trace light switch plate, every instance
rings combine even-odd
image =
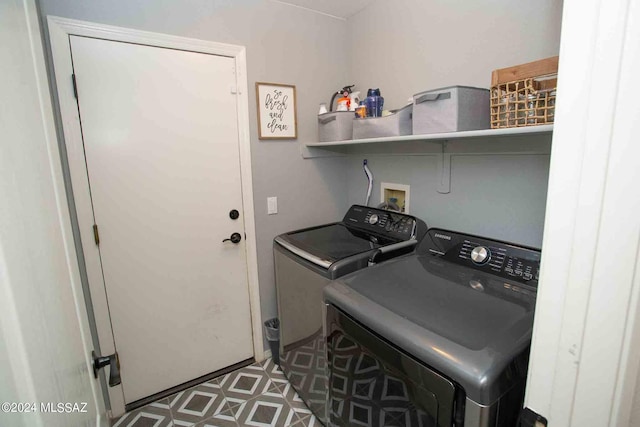
[[[278,214],[277,200],[277,197],[268,197],[267,200],[268,215]]]

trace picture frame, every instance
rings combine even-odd
[[[262,82],[256,82],[256,98],[258,118],[258,136],[260,140],[287,139],[297,139],[297,118],[296,89],[295,85],[282,84]]]

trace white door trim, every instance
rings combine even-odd
[[[17,162],[28,155],[30,160],[27,166],[16,163],[6,169],[0,168],[1,187],[12,188],[16,191],[0,191],[2,202],[7,207],[0,210],[0,224],[8,229],[0,237],[0,310],[0,334],[4,340],[1,353],[6,357],[0,370],[0,376],[10,382],[2,384],[3,396],[15,402],[31,402],[39,408],[29,413],[0,414],[0,423],[41,426],[66,424],[83,418],[40,411],[40,404],[51,402],[89,403],[88,413],[93,413],[96,426],[105,427],[109,425],[100,384],[93,377],[91,351],[93,347],[83,293],[65,190],[46,63],[41,37],[42,33],[36,1],[28,0],[3,5],[4,20],[0,23],[0,36],[9,48],[0,53],[0,62],[13,65],[15,74],[23,73],[23,78],[16,79],[13,72],[3,78],[2,92],[5,102],[15,108],[17,121],[9,126],[2,126],[3,138],[2,156]],[[52,197],[43,197],[38,205],[34,204],[33,199],[50,192]],[[45,305],[52,309],[46,313],[33,313]],[[80,351],[73,360],[65,360],[71,351]],[[17,91],[4,91],[10,85],[17,85]],[[29,115],[19,115],[27,106],[31,110]],[[67,346],[66,351],[56,351],[61,344]],[[48,228],[47,233],[41,233],[45,224]],[[10,121],[14,118],[10,115],[4,119]],[[8,19],[13,25],[4,25]],[[84,365],[76,364],[83,359]]]
[[[237,84],[239,148],[242,193],[246,238],[247,275],[252,323],[254,357],[259,361],[264,358],[257,261],[257,251],[253,197],[246,57],[246,47],[129,29],[50,16],[48,22],[55,75],[55,79],[72,184],[87,272],[97,326],[99,343],[103,354],[110,354],[116,351],[111,330],[108,304],[103,284],[99,253],[92,236],[93,216],[91,198],[85,163],[80,121],[71,78],[72,72],[72,62],[69,40],[70,35],[82,36],[225,56],[235,58]],[[108,389],[113,416],[124,413],[124,401],[121,386]]]
[[[635,81],[640,68],[640,9],[637,2],[625,0],[590,0],[564,2],[556,119],[553,140],[540,281],[535,318],[525,405],[547,418],[550,426],[600,426],[627,425],[639,363],[635,358],[640,352],[640,281],[637,272],[640,231],[640,193],[636,190],[640,175],[637,165],[640,149],[637,140],[640,111],[637,101],[640,91]]]

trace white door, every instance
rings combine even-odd
[[[108,425],[101,389],[90,368],[91,340],[67,205],[41,39],[39,20],[35,0],[0,2],[0,37],[3,41],[0,51],[0,91],[2,98],[0,105],[0,238],[0,404],[0,426],[62,427]],[[59,408],[58,403],[71,405]]]
[[[70,42],[94,217],[99,233],[99,249],[114,340],[120,360],[125,403],[132,402],[252,357],[253,353],[242,208],[236,97],[231,90],[235,83],[234,58],[83,37],[71,36]],[[238,243],[222,242],[237,232],[243,239]],[[229,212],[236,209],[240,218],[232,219]]]

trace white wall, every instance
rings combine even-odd
[[[635,184],[640,180],[638,135],[640,131],[637,77],[640,73],[640,3],[626,0],[584,1],[565,2],[563,22],[557,109],[551,160],[549,193],[545,224],[544,247],[537,300],[525,404],[548,419],[550,426],[629,426],[631,404],[640,360],[639,321],[640,273],[640,195]]]
[[[247,56],[255,209],[262,316],[266,319],[277,316],[273,270],[272,241],[277,234],[297,228],[338,220],[343,215],[346,204],[346,195],[338,191],[346,175],[340,159],[302,160],[297,141],[278,141],[260,142],[257,137],[254,83],[258,81],[292,84],[297,88],[298,141],[312,141],[317,139],[316,115],[319,102],[328,102],[333,91],[345,84],[348,65],[346,50],[335,48],[344,44],[347,37],[347,22],[268,0],[192,0],[188,2],[177,0],[139,0],[134,2],[123,0],[104,2],[77,0],[40,0],[42,16],[52,15],[156,32],[247,46]],[[265,213],[267,196],[278,196],[279,214],[269,216]]]
[[[633,397],[631,414],[630,415],[630,421],[629,426],[635,426],[640,425],[640,370],[635,382],[635,389]]]
[[[454,85],[465,85],[489,88],[492,70],[557,55],[559,47],[562,7],[562,0],[517,1],[513,0],[404,0],[386,1],[376,0],[370,6],[349,19],[351,78],[364,93],[369,87],[379,87],[385,99],[385,108],[392,109],[400,107],[414,94],[425,90]]]
[[[43,403],[52,402],[87,403],[86,413],[57,413],[41,411],[18,412],[0,411],[0,425],[9,427],[20,426],[96,426],[97,416],[105,413],[101,398],[96,402],[97,384],[89,367],[90,351],[85,344],[88,333],[87,315],[81,302],[78,266],[74,255],[70,221],[66,205],[58,202],[64,199],[64,186],[55,137],[54,123],[36,9],[34,0],[9,2],[0,2],[0,68],[0,91],[2,98],[0,105],[0,236],[0,402]]]
[[[626,328],[622,358],[622,368],[619,375],[622,377],[616,395],[616,401],[614,401],[614,413],[617,419],[617,426],[640,426],[640,253],[637,252],[634,282],[634,290],[631,295],[629,307],[629,319]],[[623,310],[627,307],[620,307]]]

